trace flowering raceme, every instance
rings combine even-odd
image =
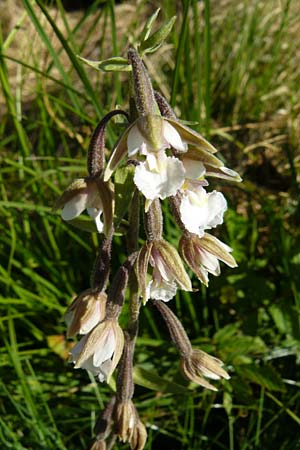
[[[239,175],[228,167],[216,156],[217,150],[200,134],[180,122],[165,99],[153,89],[147,70],[136,49],[129,47],[128,61],[124,63],[131,72],[132,84],[129,113],[118,109],[109,112],[98,124],[92,135],[87,156],[88,176],[74,181],[56,202],[55,209],[61,209],[61,218],[71,222],[85,210],[95,223],[100,243],[99,252],[93,267],[90,286],[73,300],[64,317],[68,327],[67,336],[83,335],[71,350],[70,358],[76,368],[83,368],[98,377],[99,381],[109,381],[117,367],[116,392],[97,422],[93,449],[105,449],[107,438],[111,449],[115,438],[128,443],[132,450],[143,450],[147,437],[147,433],[132,400],[134,392],[133,363],[135,344],[139,327],[140,306],[154,305],[165,321],[172,340],[180,355],[180,364],[183,375],[189,380],[211,390],[218,390],[205,379],[228,380],[230,376],[223,367],[223,362],[199,349],[194,349],[181,323],[166,303],[173,299],[178,290],[194,291],[185,263],[207,287],[210,275],[220,275],[220,260],[233,269],[236,265],[229,246],[207,232],[223,223],[227,202],[222,193],[215,190],[208,190],[210,177],[241,182]],[[110,119],[119,113],[126,117],[125,129],[115,144],[106,165],[105,129]],[[164,235],[164,214],[166,203],[170,206],[174,221],[182,232],[178,248],[171,244]],[[112,256],[117,262],[125,256],[119,252],[124,240],[126,259],[116,272],[112,271]],[[114,237],[118,233],[118,254],[114,254]],[[129,304],[125,314],[120,318],[125,300]],[[143,214],[144,232],[140,233],[140,218]],[[127,320],[126,327],[120,326]]]

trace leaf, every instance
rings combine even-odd
[[[173,16],[171,19],[164,23],[160,29],[159,29],[149,37],[149,38],[142,42],[140,48],[141,54],[150,53],[154,52],[155,51],[161,46],[163,42],[169,34],[173,26],[177,16]]]
[[[115,173],[115,179],[114,177],[115,185],[115,222],[117,226],[120,223],[126,212],[129,206],[135,187],[133,180],[134,174],[134,167],[130,166],[118,169]]]
[[[155,372],[136,366],[133,371],[134,381],[135,384],[145,387],[149,389],[161,392],[165,392],[177,394],[185,394],[188,392],[186,387],[165,379],[155,373]]]
[[[142,42],[148,39],[148,38],[150,34],[154,23],[159,13],[161,8],[158,8],[146,22],[140,36],[140,41]]]
[[[298,314],[295,308],[291,307],[290,305],[284,304],[280,305],[272,304],[269,308],[269,312],[274,322],[280,333],[289,335],[299,340],[300,337],[299,322]]]
[[[112,57],[105,60],[99,61],[94,61],[86,59],[78,55],[77,54],[77,58],[84,62],[84,63],[97,70],[101,70],[105,72],[125,71],[128,72],[132,70],[130,65],[128,63],[127,59],[126,59],[122,57]]]
[[[254,365],[241,365],[236,367],[236,372],[241,378],[248,379],[249,381],[259,385],[271,391],[281,391],[281,392],[285,391],[285,386],[280,375],[278,373],[273,367],[269,366],[265,366],[261,367]]]

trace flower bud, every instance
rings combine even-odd
[[[112,226],[113,218],[113,193],[109,184],[99,179],[88,177],[73,181],[56,202],[53,209],[55,211],[58,209],[62,208],[61,216],[65,221],[76,219],[86,208],[88,213],[95,221],[98,232],[108,234]],[[102,223],[101,216],[103,212],[103,221]]]
[[[105,293],[93,290],[94,289],[87,289],[74,299],[70,306],[68,308],[64,316],[64,320],[66,321],[68,327],[67,332],[67,336],[71,338],[78,334],[86,334],[90,331],[100,322],[104,319],[106,311],[106,303],[107,297]]]
[[[115,426],[115,432],[123,442],[128,442],[133,438],[134,430],[138,423],[138,415],[135,407],[132,400],[126,400],[125,402],[121,402],[116,405],[114,414]]]
[[[105,450],[107,449],[106,442],[103,440],[95,440],[89,450]]]
[[[128,60],[132,67],[132,73],[134,92],[136,107],[140,115],[149,114],[157,114],[158,109],[155,101],[154,94],[150,78],[143,63],[138,54],[136,50],[131,46],[128,51]]]
[[[176,249],[166,241],[162,239],[157,239],[146,243],[139,252],[136,265],[136,273],[138,281],[140,293],[144,300],[144,304],[150,298],[159,300],[168,301],[174,297],[178,287],[184,290],[188,291],[192,290],[191,282],[189,277],[185,270],[181,259]],[[153,269],[150,282],[147,284],[147,273],[151,265]]]
[[[181,360],[181,369],[183,374],[187,379],[208,389],[212,390],[217,391],[217,388],[206,381],[203,377],[206,377],[214,380],[218,380],[222,378],[227,379],[231,378],[230,377],[227,372],[222,368],[223,362],[217,358],[213,357],[201,350],[193,349],[189,354],[182,357]]]
[[[137,424],[134,429],[133,432],[132,436],[129,442],[132,450],[143,450],[145,446],[147,438],[147,432],[145,427],[143,423],[139,420],[138,420]]]
[[[208,285],[208,273],[218,276],[220,273],[220,269],[219,260],[223,261],[227,265],[232,268],[237,266],[235,259],[230,254],[232,249],[215,237],[205,233],[201,239],[195,234],[189,233],[185,233],[180,240],[179,245],[182,256],[186,263],[196,275],[203,284]]]

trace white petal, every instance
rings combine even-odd
[[[86,343],[88,336],[83,336],[85,337],[81,338],[79,342],[71,349],[70,354],[70,358],[72,362],[76,363],[78,358],[80,355]]]
[[[170,124],[165,120],[163,122],[163,135],[166,142],[174,148],[179,151],[184,152],[187,150],[187,144],[182,140],[180,135],[176,129]]]
[[[183,164],[186,172],[186,178],[196,180],[204,176],[206,171],[204,166],[202,162],[186,158],[183,158],[182,161]]]
[[[100,368],[100,372],[98,376],[98,378],[100,382],[107,381],[108,375],[109,374],[111,370],[112,360],[110,359],[108,359],[101,364]]]
[[[143,144],[145,145],[145,140],[138,128],[137,125],[134,125],[129,132],[127,139],[128,152],[128,156],[131,157],[134,155],[142,148]]]
[[[62,210],[61,215],[62,219],[65,220],[71,220],[75,218],[81,214],[85,209],[87,204],[88,199],[88,195],[87,192],[83,192],[85,193],[80,193],[73,197],[71,200],[66,203]]]
[[[140,190],[147,199],[152,200],[158,198],[163,199],[176,194],[177,190],[181,187],[184,181],[184,174],[185,172],[181,161],[174,157],[168,157],[164,155],[158,162],[158,166],[159,172],[150,170],[148,161],[145,162],[136,167],[134,178],[134,182],[139,190]]]
[[[177,287],[175,283],[176,282],[169,283],[165,281],[163,281],[159,284],[152,280],[149,284],[148,287],[149,285],[147,292],[149,292],[149,298],[151,298],[157,300],[161,300],[166,302],[170,300],[176,295]]]
[[[113,330],[109,330],[109,331],[103,340],[100,341],[98,345],[94,354],[93,361],[94,365],[97,367],[101,366],[102,363],[107,360],[111,358],[115,350],[116,343],[115,336]]]
[[[198,257],[197,262],[203,266],[209,272],[216,276],[220,275],[220,265],[217,257],[213,255],[207,251],[203,249],[201,249],[198,254]]]
[[[180,208],[181,218],[188,231],[196,234],[201,238],[204,234],[204,230],[213,228],[223,222],[223,215],[228,206],[223,195],[217,191],[207,194],[205,190],[201,186],[192,191],[188,190],[185,192],[181,202]]]
[[[87,208],[87,211],[91,218],[92,217],[95,221],[95,222],[98,232],[101,233],[103,232],[104,225],[101,219],[102,210],[98,210],[95,208]]]

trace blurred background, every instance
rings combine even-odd
[[[194,345],[223,359],[232,377],[230,381],[219,383],[219,393],[209,392],[188,383],[181,377],[178,367],[178,356],[170,344],[167,331],[150,304],[143,308],[136,353],[135,402],[149,435],[146,449],[160,450],[241,449],[287,450],[300,448],[300,393],[299,389],[300,323],[300,245],[299,166],[300,0],[258,0],[108,1],[60,1],[0,0],[0,148],[1,154],[0,293],[0,442],[3,449],[39,449],[84,450],[88,448],[97,416],[111,394],[111,387],[94,382],[85,371],[73,370],[67,360],[71,342],[65,339],[64,311],[74,296],[87,288],[99,237],[73,227],[51,211],[55,200],[73,179],[86,175],[86,154],[92,131],[102,116],[117,105],[128,107],[128,75],[99,72],[81,63],[76,54],[95,61],[118,55],[125,56],[128,45],[136,42],[146,19],[160,6],[159,22],[178,16],[167,42],[154,54],[144,58],[154,85],[170,102],[181,119],[196,122],[193,126],[218,148],[227,166],[239,172],[245,181],[240,185],[211,181],[211,187],[223,191],[230,205],[223,224],[214,233],[233,248],[238,267],[232,271],[223,265],[220,278],[211,278],[208,290],[193,277],[194,294],[180,292],[169,305],[182,321]],[[176,246],[180,234],[165,204],[165,235]],[[115,239],[114,268],[123,258],[124,241],[120,235]],[[107,146],[110,150],[120,131],[114,123],[108,131]]]

